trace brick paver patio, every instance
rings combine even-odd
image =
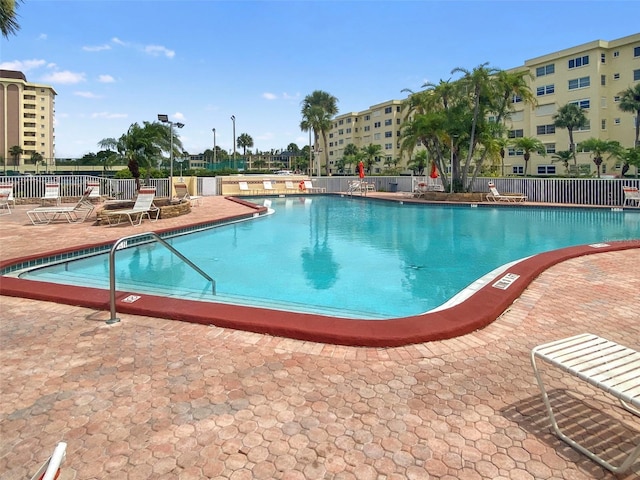
[[[376,479],[636,479],[640,474],[638,463],[625,475],[612,475],[553,436],[529,362],[530,349],[541,343],[584,332],[591,332],[640,350],[640,249],[583,256],[546,270],[500,318],[483,330],[456,339],[385,349],[347,347],[312,343],[155,318],[122,315],[120,324],[106,325],[109,313],[78,307],[0,296],[1,355],[0,360],[0,479],[28,479],[60,440],[68,443],[67,458],[60,479]],[[640,441],[640,420],[619,407],[615,401],[554,370],[547,370],[553,401],[567,412],[563,420],[583,439],[610,460]],[[1,259],[129,235],[141,228],[59,224],[34,228],[20,206],[14,214],[0,217]],[[240,212],[243,207],[218,197],[209,197],[188,216],[144,224],[144,228],[164,228]]]

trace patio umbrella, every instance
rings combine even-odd
[[[358,165],[359,177],[361,179],[363,179],[365,175],[364,174],[364,166],[362,161],[360,161]]]
[[[435,162],[432,162],[430,177],[430,178],[434,179],[438,178],[438,174]]]

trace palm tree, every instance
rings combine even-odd
[[[353,165],[354,174],[355,173],[356,167],[359,161],[363,158],[363,153],[354,143],[350,143],[345,146],[343,152],[344,166]]]
[[[558,161],[562,162],[565,168],[565,173],[568,174],[569,172],[569,162],[573,157],[573,153],[569,150],[562,151],[557,151],[552,157],[552,163]]]
[[[566,104],[559,108],[557,113],[553,117],[554,125],[559,128],[566,128],[569,136],[569,147],[573,154],[574,166],[577,166],[576,150],[573,135],[574,130],[587,126],[588,120],[582,108],[575,104]]]
[[[244,133],[239,135],[237,139],[237,147],[243,149],[243,156],[246,156],[246,152],[247,148],[251,148],[254,146],[254,142],[252,137],[248,134]]]
[[[620,101],[618,106],[621,111],[635,113],[635,139],[634,146],[640,146],[640,83],[637,83],[634,87],[630,87],[624,91],[619,93],[620,97]]]
[[[539,140],[535,138],[531,137],[522,137],[516,139],[512,141],[512,145],[516,148],[524,151],[524,162],[525,160],[524,176],[528,175],[527,174],[528,164],[532,152],[538,153],[538,154],[546,158],[546,152],[545,145]]]
[[[427,150],[419,150],[415,155],[413,159],[408,165],[409,169],[413,170],[416,175],[423,175],[426,167],[427,166],[428,154]]]
[[[362,153],[367,172],[370,174],[373,165],[379,158],[383,156],[382,147],[378,144],[369,144],[368,146],[362,147]]]
[[[24,152],[24,150],[19,145],[15,145],[11,147],[10,146],[9,152],[12,157],[13,157],[14,161],[14,166],[18,166],[19,164],[19,158]]]
[[[319,139],[322,138],[322,144],[323,148],[320,154],[325,156],[325,170],[328,175],[329,171],[329,161],[327,141],[327,134],[331,128],[333,117],[338,113],[337,102],[337,98],[324,91],[317,90],[306,96],[302,103],[302,110],[301,108],[302,120],[300,125],[301,131],[313,131],[314,139],[314,151],[319,152]]]
[[[603,157],[608,154],[608,159],[612,156],[616,156],[622,147],[618,141],[610,140],[603,140],[593,137],[579,143],[580,149],[590,151],[594,162],[597,167],[597,177],[600,178],[601,165],[603,161]]]
[[[18,6],[23,0],[0,0],[0,30],[6,39],[11,34],[15,35],[20,28],[20,26],[17,20],[17,15],[16,11]]]

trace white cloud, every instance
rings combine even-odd
[[[277,99],[277,96],[274,94],[267,92],[266,92],[262,95],[265,99],[269,100],[273,100]]]
[[[101,98],[100,96],[95,94],[91,92],[85,91],[78,91],[74,92],[74,95],[79,96],[84,98],[88,98],[92,99]]]
[[[148,54],[154,56],[160,56],[164,55],[168,58],[172,58],[175,56],[175,52],[172,50],[170,50],[163,46],[153,45],[148,45],[143,47],[143,51]]]
[[[116,44],[123,46],[127,46],[128,44],[125,42],[116,37],[113,37],[111,41]]]
[[[90,115],[90,118],[94,118],[113,119],[127,118],[129,116],[126,114],[113,113],[105,112],[95,112]]]
[[[48,35],[43,33],[41,34],[36,38],[39,40],[45,40],[49,37],[46,36]]]
[[[298,99],[301,97],[300,93],[297,93],[293,95],[292,95],[285,92],[283,94],[283,99],[288,100],[293,100]]]
[[[46,65],[46,60],[34,59],[32,60],[27,60],[23,61],[17,60],[10,62],[4,62],[0,63],[0,69],[20,71],[24,73],[29,71]]]
[[[99,82],[104,83],[111,83],[115,82],[115,78],[110,75],[102,74],[104,75],[99,75],[98,80]]]
[[[185,119],[185,115],[180,112],[176,112],[169,118],[173,121],[178,120],[184,121]]]
[[[92,46],[84,46],[81,48],[85,51],[90,52],[97,52],[111,49],[111,46],[107,44],[102,44],[104,45]]]
[[[86,77],[84,73],[77,73],[66,70],[67,71],[59,71],[48,74],[44,76],[41,80],[45,82],[51,83],[66,84],[74,84],[86,81]]]

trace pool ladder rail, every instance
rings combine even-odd
[[[216,295],[216,285],[215,280],[185,256],[157,234],[153,232],[148,232],[124,237],[117,240],[112,247],[109,254],[109,269],[110,291],[110,319],[105,322],[109,325],[120,321],[116,313],[116,290],[115,267],[115,255],[116,251],[121,249],[126,248],[129,240],[138,239],[144,237],[150,237],[167,248],[212,284],[212,294]]]

